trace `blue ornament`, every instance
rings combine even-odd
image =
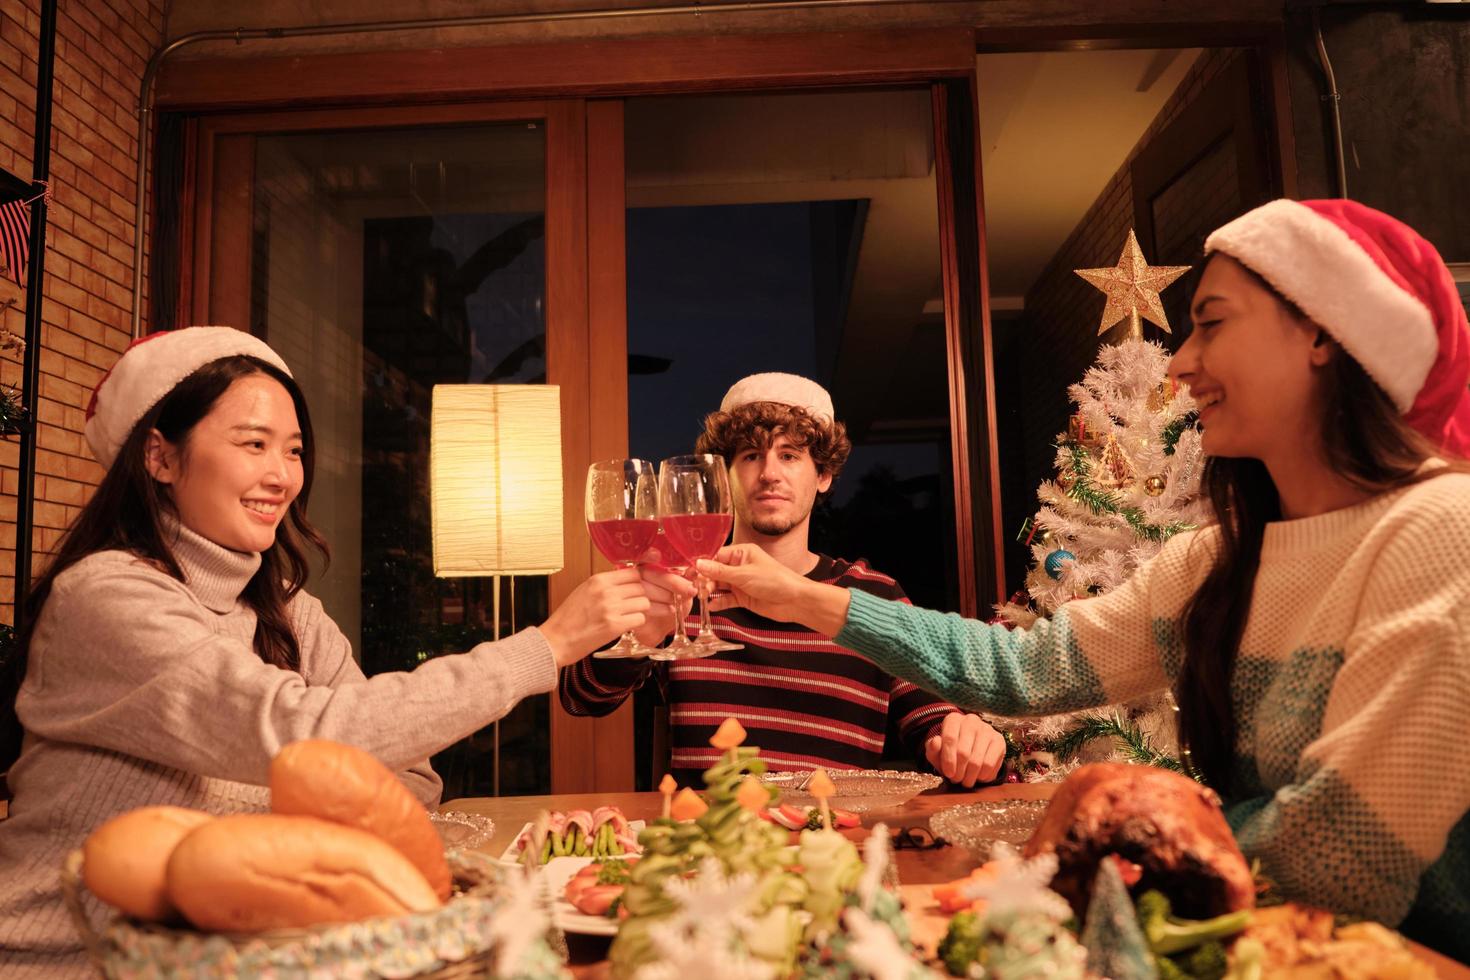
[[[1044,567],[1047,574],[1054,580],[1059,580],[1063,570],[1062,562],[1075,560],[1075,555],[1067,550],[1060,549],[1049,553],[1044,562]]]

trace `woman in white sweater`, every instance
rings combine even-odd
[[[170,804],[220,812],[265,808],[268,763],[281,746],[301,738],[328,738],[362,747],[390,767],[427,806],[438,804],[441,785],[427,758],[507,713],[522,697],[554,689],[559,669],[642,622],[648,601],[635,571],[598,574],[584,583],[540,626],[457,655],[434,658],[413,671],[363,677],[344,636],[304,586],[308,546],[326,547],[305,517],[315,448],[306,405],[283,360],[260,340],[228,327],[201,327],[151,335],[131,346],[97,388],[85,427],[89,445],[108,471],[28,597],[22,660],[0,686],[0,771],[9,768],[10,816],[0,823],[0,961],[6,978],[86,976],[83,950],[58,896],[61,857],[108,817],[143,804]]]
[[[1181,739],[1199,772],[1222,796],[1239,843],[1288,896],[1397,925],[1414,938],[1470,963],[1470,770],[1458,757],[1470,733],[1470,537],[1470,328],[1449,271],[1431,245],[1397,220],[1349,201],[1276,201],[1242,216],[1209,236],[1205,269],[1192,301],[1193,332],[1172,361],[1170,374],[1188,386],[1199,407],[1207,463],[1202,481],[1217,523],[1173,538],[1158,555],[1112,594],[1070,602],[1029,630],[1008,630],[793,578],[751,549],[730,549],[700,569],[734,589],[733,602],[828,633],[893,673],[967,708],[1015,715],[1073,710],[1130,700],[1172,685],[1181,707]]]

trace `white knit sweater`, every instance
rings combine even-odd
[[[328,738],[362,747],[391,767],[426,805],[436,805],[441,787],[426,758],[500,717],[523,697],[553,689],[557,676],[550,649],[536,629],[462,654],[433,659],[412,672],[363,677],[344,636],[311,595],[297,594],[288,609],[302,653],[299,673],[264,664],[251,648],[256,616],[238,597],[260,563],[259,555],[230,552],[177,525],[173,550],[187,581],[181,582],[124,552],[106,552],[87,557],[58,576],[36,626],[17,710],[26,731],[22,754],[7,777],[14,794],[9,818],[0,822],[0,977],[89,977],[79,938],[59,898],[59,870],[64,857],[104,820],[139,805],[170,804],[220,813],[266,808],[268,762],[282,745],[303,738]],[[106,911],[93,905],[94,922],[100,924]]]
[[[1226,811],[1246,856],[1256,858],[1289,897],[1395,924],[1420,941],[1470,963],[1470,767],[1462,758],[1470,739],[1470,475],[1450,473],[1347,509],[1267,526],[1250,614],[1233,674],[1232,697],[1237,723],[1235,797]],[[1051,713],[1129,701],[1168,687],[1182,663],[1179,615],[1212,563],[1219,531],[1212,528],[1178,535],[1121,587],[1105,596],[1072,602],[1030,629],[1014,631],[879,600],[853,590],[847,623],[836,639],[894,673],[968,708],[1014,715]]]

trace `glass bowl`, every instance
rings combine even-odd
[[[938,811],[929,818],[929,825],[933,834],[969,851],[976,860],[982,863],[990,859],[993,846],[997,841],[1004,841],[1019,848],[1031,837],[1049,804],[1047,800],[999,800],[958,805]]]
[[[439,833],[444,844],[446,852],[461,850],[476,850],[488,843],[494,835],[494,822],[487,816],[456,811],[443,811],[429,813],[431,822]]]
[[[937,775],[917,772],[866,770],[829,770],[828,774],[836,789],[829,801],[830,805],[855,812],[901,806],[920,793],[941,785],[941,779]],[[799,806],[817,805],[817,799],[804,790],[814,771],[793,771],[768,773],[761,779],[765,785],[781,789],[781,802]]]

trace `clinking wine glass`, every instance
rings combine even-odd
[[[688,613],[692,600],[677,596],[671,605],[674,623],[670,641],[650,654],[650,658],[657,661],[677,660],[693,647],[693,642],[687,636]],[[652,548],[658,556],[654,563],[656,567],[681,577],[685,576],[688,570],[684,559],[668,540],[661,526]]]
[[[658,512],[657,477],[652,462],[639,459],[615,459],[594,463],[589,467],[585,493],[585,514],[589,532],[596,547],[610,562],[620,567],[634,567],[652,544],[659,529]],[[638,642],[630,630],[613,646],[592,655],[604,659],[643,658],[655,649]]]
[[[658,495],[660,524],[668,541],[693,567],[698,559],[714,557],[728,537],[733,521],[727,469],[722,457],[713,453],[672,457],[663,461],[659,468]],[[742,645],[720,639],[711,628],[708,601],[710,582],[705,576],[698,575],[701,613],[700,632],[684,657],[702,657],[723,651],[744,649]]]

